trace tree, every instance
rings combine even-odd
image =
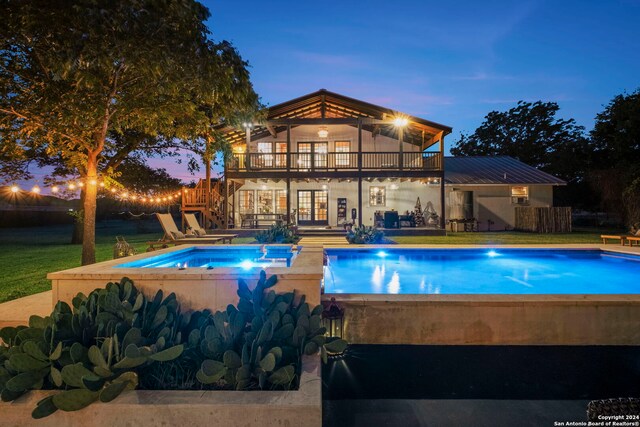
[[[56,162],[66,171],[80,176],[87,184],[83,188],[83,238],[82,265],[95,262],[95,220],[98,177],[108,180],[123,160],[132,152],[180,146],[176,141],[194,141],[208,133],[212,122],[231,119],[228,107],[255,108],[257,98],[249,81],[245,63],[229,43],[214,43],[208,39],[209,32],[205,24],[210,12],[201,4],[192,0],[161,2],[146,0],[61,2],[45,0],[0,0],[2,19],[0,29],[0,140],[11,147],[0,151],[22,161],[35,151]],[[228,66],[228,55],[234,56],[235,68]]]
[[[503,155],[513,157],[525,163],[562,178],[569,184],[561,196],[562,202],[577,206],[586,200],[589,204],[588,187],[585,178],[592,162],[593,150],[589,140],[585,136],[583,127],[577,125],[573,119],[561,119],[556,117],[559,107],[557,103],[538,101],[534,103],[519,101],[516,107],[504,112],[493,111],[486,115],[483,123],[470,135],[462,134],[451,150],[452,154],[458,156],[490,156]]]
[[[628,226],[633,226],[635,222],[640,221],[640,214],[634,212],[638,205],[638,194],[640,174],[640,89],[633,93],[617,95],[596,117],[596,121],[591,136],[595,149],[595,154],[597,161],[591,174],[591,180],[594,187],[601,195],[604,207],[619,213]]]

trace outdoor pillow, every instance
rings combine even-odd
[[[177,240],[184,239],[185,237],[185,236],[182,232],[178,231],[172,231],[171,233],[174,239]]]
[[[204,237],[206,236],[206,232],[204,230],[200,229],[194,229],[194,232],[197,237]]]

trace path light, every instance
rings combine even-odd
[[[330,303],[323,302],[322,324],[326,329],[326,334],[328,337],[343,338],[343,332],[344,309],[341,308],[332,296]]]

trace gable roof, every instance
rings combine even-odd
[[[510,185],[533,184],[566,185],[566,182],[561,179],[526,164],[509,156],[473,156],[471,157],[445,157],[445,183],[456,185],[465,185],[510,184]]]
[[[300,119],[365,118],[391,121],[395,117],[399,115],[408,119],[409,123],[404,132],[404,140],[415,145],[420,145],[440,134],[447,135],[452,132],[452,128],[432,121],[402,113],[397,111],[323,89],[316,91],[267,108],[266,120]],[[281,132],[286,130],[286,126],[268,126],[268,123],[259,123],[251,130],[251,139],[254,140],[266,137],[273,132]],[[220,129],[224,134],[226,139],[232,144],[245,142],[245,130],[228,126]],[[364,124],[363,129],[367,131],[397,138],[396,130],[393,126]]]

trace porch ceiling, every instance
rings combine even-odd
[[[281,121],[290,120],[291,127],[297,127],[304,123],[296,124],[296,119],[327,119],[327,124],[331,124],[331,119],[365,119],[362,129],[375,135],[381,135],[393,138],[398,138],[398,129],[391,124],[394,117],[401,116],[407,118],[409,123],[403,133],[405,142],[425,148],[436,143],[444,136],[452,132],[452,128],[417,117],[400,113],[391,109],[379,106],[322,89],[316,92],[270,107],[268,111],[266,122],[255,125],[251,131],[251,141],[256,140],[285,131],[287,127]],[[219,129],[231,144],[245,143],[246,139],[245,130],[222,125]],[[389,124],[382,123],[372,124],[365,123],[367,118],[373,121],[388,121]],[[345,124],[357,127],[356,120]]]

